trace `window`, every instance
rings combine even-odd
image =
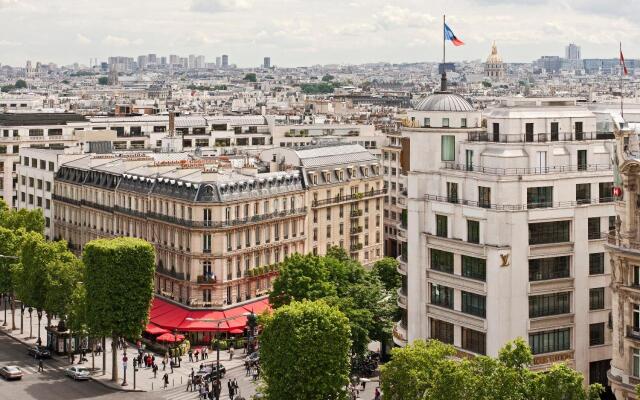
[[[430,319],[431,331],[430,339],[435,339],[447,344],[453,344],[454,340],[454,326],[453,324],[435,319]]]
[[[589,384],[599,383],[606,387],[608,385],[608,381],[607,372],[611,367],[610,365],[611,361],[609,358],[604,360],[596,361],[589,363]]]
[[[203,235],[203,253],[211,253],[211,236],[210,234],[207,234]]]
[[[559,123],[557,122],[551,122],[550,128],[551,132],[551,141],[558,141],[559,139]]]
[[[457,203],[458,201],[458,184],[456,183],[448,182],[446,183],[447,187],[447,201],[453,203]]]
[[[640,306],[637,304],[633,304],[633,315],[632,324],[633,322],[632,328],[634,332],[636,332],[640,331]]]
[[[632,352],[633,360],[633,370],[632,372],[634,377],[640,377],[640,349],[636,349],[634,348]]]
[[[476,258],[468,256],[462,256],[462,276],[477,280],[486,281],[486,260],[484,259]]]
[[[578,140],[582,140],[584,139],[583,134],[583,122],[579,121],[577,122],[575,122],[575,139]]]
[[[447,216],[441,215],[436,215],[436,235],[440,237],[448,237],[448,220]]]
[[[529,281],[537,281],[562,278],[570,277],[569,256],[563,256],[561,257],[545,258],[533,259],[529,260]]]
[[[477,316],[485,319],[486,313],[486,300],[485,296],[480,295],[463,291],[461,293],[461,312]]]
[[[471,220],[467,220],[467,241],[470,243],[474,243],[478,244],[479,242],[479,238],[480,234],[479,229],[480,231],[479,225],[479,221]]]
[[[534,140],[534,124],[532,123],[525,123],[525,141],[528,142],[533,142]]]
[[[424,118],[423,125],[423,127],[427,128],[430,127],[430,118]]]
[[[604,333],[605,331],[605,322],[590,324],[589,329],[589,334],[590,346],[604,345],[605,341]]]
[[[591,217],[593,218],[588,218],[588,238],[589,240],[600,239],[601,235],[600,224],[601,217]]]
[[[441,137],[441,161],[455,161],[455,136],[449,135],[445,135]]]
[[[603,182],[599,183],[599,202],[601,203],[608,202],[612,202],[613,200],[613,182]]]
[[[448,127],[450,126],[449,119],[450,118],[443,118],[442,121],[442,127]]]
[[[605,298],[604,300],[605,293],[605,287],[599,288],[593,288],[589,290],[589,309],[594,310],[605,309]]]
[[[531,209],[536,208],[547,208],[553,206],[553,187],[548,186],[546,187],[533,187],[527,188],[527,208]]]
[[[437,305],[443,307],[453,309],[454,303],[454,289],[441,285],[435,284],[431,284],[431,304]]]
[[[616,216],[615,215],[613,216],[609,216],[608,219],[608,231],[610,232],[615,231]]]
[[[632,285],[635,286],[640,286],[640,266],[634,265],[632,267],[633,275],[632,279],[633,277]]]
[[[454,270],[454,263],[453,259],[454,255],[451,253],[435,249],[431,249],[431,269],[452,274],[453,274]]]
[[[532,296],[529,297],[529,318],[533,318],[570,313],[570,292],[561,292],[559,293],[554,293],[542,295]]]
[[[465,170],[468,171],[473,171],[473,150],[466,150],[465,153]]]
[[[592,275],[604,274],[604,253],[590,253],[589,256],[589,274]]]
[[[569,237],[570,221],[554,221],[556,222],[532,223],[529,224],[529,245],[567,242],[571,239]]]
[[[529,343],[533,354],[538,354],[562,351],[569,350],[571,346],[570,328],[566,328],[564,329],[560,329],[536,333],[529,335]]]
[[[578,171],[583,171],[587,169],[587,150],[578,150],[577,153],[577,167]]]
[[[479,186],[478,189],[478,206],[484,208],[491,208],[491,190],[489,187],[485,187]]]
[[[460,124],[461,128],[466,128],[467,126],[467,119],[465,118],[461,118],[461,122]]]
[[[587,183],[585,184],[576,184],[576,202],[579,204],[590,204],[591,202],[591,194],[590,192],[591,184]]]
[[[469,351],[479,354],[484,355],[486,354],[486,337],[485,333],[462,327],[461,329],[462,337],[462,348]]]

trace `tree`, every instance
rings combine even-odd
[[[29,210],[26,209],[14,210],[9,209],[6,203],[0,198],[0,226],[15,231],[22,228],[29,232],[37,232],[42,234],[44,232],[45,220],[41,209]]]
[[[329,74],[327,74],[323,76],[322,79],[323,82],[329,82],[333,80],[334,78],[335,77]]]
[[[257,78],[255,73],[247,73],[243,79],[243,80],[251,82],[257,82]]]
[[[80,260],[74,254],[68,251],[62,253],[58,259],[54,260],[47,265],[47,278],[45,281],[45,288],[47,295],[45,302],[45,308],[47,314],[59,316],[60,320],[66,323],[67,317],[72,310],[70,301],[79,282],[81,282],[83,275],[83,266]]]
[[[16,81],[14,86],[15,86],[16,89],[20,89],[27,88],[27,84],[25,80],[20,79]]]
[[[265,386],[266,399],[279,399],[337,400],[346,399],[344,388],[348,383],[349,375],[349,352],[351,347],[349,322],[343,313],[321,301],[311,302],[292,302],[278,309],[271,315],[264,318],[261,340],[261,364]]]
[[[2,87],[1,85],[0,91],[4,93],[9,92],[10,92],[15,89],[15,86],[13,85],[3,85]]]
[[[282,264],[279,270],[279,274],[274,282],[272,290],[269,297],[270,304],[275,308],[288,304],[292,301],[305,299],[310,300],[315,300],[336,294],[335,287],[328,281],[329,277],[329,271],[323,258],[311,254],[303,255],[296,253],[286,259]]]
[[[404,348],[392,350],[392,360],[381,368],[381,383],[386,399],[410,399],[433,400],[448,398],[463,398],[467,400],[503,399],[588,400],[595,400],[603,390],[602,386],[598,384],[591,385],[585,391],[582,375],[564,364],[555,365],[545,372],[534,372],[529,369],[533,360],[529,346],[519,338],[501,348],[498,358],[483,356],[455,359],[456,349],[452,346],[443,344],[435,340],[428,341],[418,340]]]
[[[86,291],[91,294],[87,299],[87,325],[95,335],[112,337],[112,380],[118,380],[118,369],[116,341],[119,337],[138,338],[147,322],[153,294],[153,284],[155,268],[155,252],[153,246],[144,240],[133,238],[121,237],[113,240],[100,239],[89,242],[84,246],[83,259],[86,268],[85,279]]]
[[[492,87],[492,83],[489,81],[483,81],[482,83],[483,87],[488,88]]]
[[[108,83],[108,77],[99,77],[98,80],[98,84],[101,85],[107,85]]]
[[[375,263],[372,269],[372,273],[378,277],[378,278],[384,286],[386,290],[391,291],[395,291],[401,286],[402,282],[401,277],[397,270],[399,263],[396,259],[389,257],[385,257]]]

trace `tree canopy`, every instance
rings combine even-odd
[[[243,80],[251,82],[257,82],[257,77],[255,73],[247,73],[243,79]]]
[[[98,80],[98,84],[101,85],[107,85],[108,83],[108,77],[99,77]]]
[[[457,352],[453,346],[444,344],[436,340],[418,340],[402,348],[392,349],[392,360],[381,367],[381,384],[385,399],[398,400],[436,400],[448,398],[454,399],[477,400],[502,399],[509,400],[532,399],[557,400],[596,400],[603,389],[600,384],[592,384],[585,391],[582,375],[565,364],[556,364],[543,373],[529,370],[533,360],[530,348],[524,340],[518,338],[504,346],[497,358],[481,356],[459,359],[454,358]]]
[[[400,287],[402,283],[401,276],[398,272],[397,269],[399,263],[396,259],[389,257],[385,257],[375,263],[372,269],[372,273],[375,274],[384,286],[386,290],[390,291],[394,291]]]
[[[393,318],[396,308],[392,298],[388,296],[382,284],[376,275],[365,270],[358,262],[351,260],[345,251],[338,247],[331,247],[326,256],[304,255],[295,254],[285,260],[280,267],[279,276],[275,279],[269,301],[275,309],[294,301],[308,300],[312,301],[322,299],[329,305],[337,307],[349,319],[353,354],[363,354],[370,340],[384,340],[389,337]]]
[[[44,233],[45,220],[41,209],[30,210],[24,209],[14,210],[10,209],[4,201],[0,198],[0,226],[15,231],[23,227],[26,231]]]
[[[278,308],[274,313],[263,318],[263,328],[260,353],[266,399],[283,400],[292,399],[325,400],[338,400],[347,399],[343,388],[348,384],[350,363],[349,357],[350,347],[350,331],[349,322],[343,313],[321,301],[309,301],[295,302]]]

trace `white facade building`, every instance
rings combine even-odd
[[[455,345],[461,353],[486,354],[495,357],[506,342],[520,336],[528,340],[534,353],[534,367],[543,369],[558,361],[566,361],[587,377],[586,381],[606,383],[606,372],[611,355],[609,264],[604,255],[604,241],[601,234],[609,229],[614,213],[612,193],[612,133],[609,114],[597,114],[564,99],[508,99],[482,115],[460,96],[441,92],[426,98],[409,114],[411,121],[402,133],[409,141],[409,156],[402,158],[408,173],[408,245],[406,317],[394,329],[394,340],[400,345],[418,338],[434,338]]]

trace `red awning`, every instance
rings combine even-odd
[[[184,340],[185,339],[184,335],[178,334],[174,335],[173,333],[164,333],[156,338],[156,341],[161,342],[179,342]]]
[[[231,334],[241,334],[245,331],[243,329],[239,329],[235,328],[237,329],[230,329],[229,332]]]
[[[251,312],[258,314],[270,308],[267,298],[248,304],[231,308],[223,311],[207,310],[188,310],[178,305],[160,298],[154,298],[150,314],[151,325],[163,328],[170,333],[176,330],[182,332],[231,332],[232,331],[241,333],[246,325],[247,321],[246,315]]]
[[[148,323],[146,326],[145,331],[146,332],[152,335],[160,335],[166,333],[170,332],[169,331],[156,325],[152,323]]]

